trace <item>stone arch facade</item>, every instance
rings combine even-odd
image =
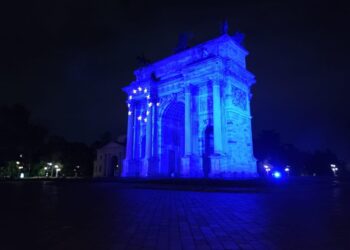
[[[225,34],[217,38],[141,68],[135,71],[136,80],[123,89],[128,95],[127,105],[129,109],[126,157],[124,161],[123,176],[128,177],[204,177],[223,178],[235,176],[256,176],[256,161],[253,155],[251,129],[250,100],[250,87],[255,81],[254,76],[246,69],[245,58],[248,52],[229,35]],[[207,138],[205,132],[208,126],[212,126],[211,137],[213,147],[205,160],[203,158]],[[183,117],[183,143],[177,144],[175,142],[180,130],[176,126],[182,129],[182,125],[176,125],[180,116]],[[209,163],[210,171],[204,170],[205,161]],[[175,161],[175,165],[168,164]]]

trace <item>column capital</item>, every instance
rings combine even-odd
[[[189,83],[185,83],[184,85],[184,89],[185,93],[191,92],[191,91],[193,87],[193,85]]]

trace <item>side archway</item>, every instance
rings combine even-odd
[[[177,101],[173,101],[166,107],[161,117],[161,170],[162,174],[171,177],[175,177],[180,175],[181,167],[181,159],[184,155],[184,137],[185,133],[184,122],[184,112],[185,110],[184,103]]]

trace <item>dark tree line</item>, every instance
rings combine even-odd
[[[100,139],[90,146],[79,142],[69,142],[64,137],[50,135],[45,127],[33,123],[31,119],[30,112],[24,107],[20,105],[12,106],[0,106],[0,176],[18,177],[20,172],[25,172],[26,176],[42,176],[46,174],[53,174],[48,171],[44,171],[45,167],[49,167],[49,163],[60,165],[61,169],[60,175],[69,176],[91,176],[93,169],[93,163],[95,156],[95,150],[112,140],[111,134],[107,132],[101,135]],[[321,176],[334,175],[329,164],[336,164],[339,174],[347,174],[344,162],[340,161],[334,153],[330,150],[320,150],[313,152],[305,152],[300,150],[291,144],[283,144],[280,140],[280,135],[274,131],[264,131],[258,135],[254,141],[254,153],[258,161],[258,169],[263,174],[264,172],[263,165],[268,164],[277,168],[284,168],[290,165],[290,174],[295,176],[304,175],[316,175]]]
[[[265,130],[260,133],[254,141],[254,152],[255,156],[258,160],[258,168],[261,173],[265,172],[262,165],[267,164],[283,170],[286,166],[290,166],[290,174],[295,176],[306,175],[329,176],[335,175],[333,174],[330,164],[336,164],[338,171],[336,172],[340,175],[348,174],[345,167],[346,163],[338,159],[335,153],[333,153],[330,149],[324,150],[317,150],[313,152],[306,152],[300,150],[291,144],[285,144],[280,141],[280,136],[276,131],[270,130]]]
[[[31,119],[30,113],[24,106],[18,105],[12,106],[0,106],[0,176],[18,177],[19,172],[23,172],[28,176],[33,176],[44,175],[43,168],[48,167],[48,163],[59,164],[62,168],[60,174],[62,176],[91,176],[92,172],[94,155],[94,148],[83,143],[75,142],[69,142],[62,137],[49,135],[48,130],[44,127],[33,123]]]

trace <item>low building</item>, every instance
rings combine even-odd
[[[113,177],[120,176],[122,168],[122,162],[125,156],[125,146],[123,143],[115,142],[110,142],[103,146],[97,150],[96,159],[94,162],[94,166],[93,177]]]

